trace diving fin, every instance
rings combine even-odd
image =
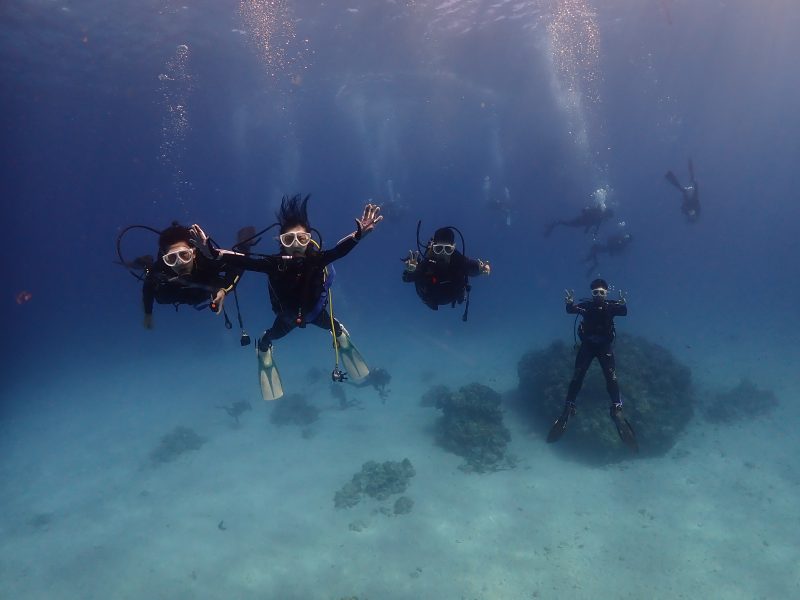
[[[635,433],[629,422],[622,415],[621,409],[612,408],[611,415],[616,427],[621,440],[632,450],[638,453],[639,449]]]
[[[677,177],[672,171],[668,171],[665,175],[665,178],[674,186],[683,192],[684,189]]]
[[[278,399],[284,394],[279,373],[272,356],[272,345],[263,352],[257,348],[257,352],[259,367],[259,376],[262,398],[266,401],[270,401]]]
[[[342,334],[336,339],[338,346],[342,366],[350,379],[354,381],[359,381],[365,379],[369,374],[369,369],[366,364],[357,348],[351,342],[348,332],[342,328]]]
[[[576,413],[574,405],[568,405],[553,425],[550,430],[547,437],[547,443],[553,443],[559,440],[565,431],[566,430],[569,418]]]

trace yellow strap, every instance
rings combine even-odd
[[[331,332],[334,340],[335,358],[335,368],[338,370],[340,359],[338,339],[336,335],[334,320],[334,314],[332,300],[332,289],[330,286],[327,291],[328,295],[329,312],[331,327]],[[321,248],[318,242],[312,238],[311,241],[317,249],[321,251]],[[326,265],[323,270],[325,281],[328,276],[328,269]]]
[[[226,294],[232,290],[235,286],[239,280],[240,276],[237,275],[234,279],[233,283],[228,287],[226,288],[221,288]]]
[[[328,288],[328,293],[329,313],[331,325],[331,330],[334,341],[335,355],[335,362],[336,360],[335,368],[339,368],[339,350],[338,339],[336,335],[334,321],[332,299],[332,286]],[[324,272],[326,279],[327,277],[327,267],[325,267]]]

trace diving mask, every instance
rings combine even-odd
[[[438,255],[443,254],[449,256],[453,254],[455,250],[455,244],[448,244],[434,243],[431,247],[433,253]]]
[[[183,264],[190,263],[194,257],[194,250],[187,248],[183,248],[164,254],[162,257],[163,262],[170,267],[175,267],[178,263]]]
[[[310,242],[312,238],[310,233],[300,231],[298,232],[288,232],[280,234],[279,239],[281,243],[284,247],[289,247],[296,244],[302,247],[306,247]]]

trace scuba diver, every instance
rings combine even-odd
[[[491,271],[490,263],[477,259],[470,259],[456,249],[455,240],[455,231],[461,238],[462,251],[464,251],[464,243],[463,236],[455,227],[449,226],[437,229],[423,250],[419,239],[420,221],[417,227],[417,251],[410,251],[408,257],[401,260],[406,264],[402,275],[403,282],[414,282],[418,297],[432,310],[438,310],[439,306],[449,304],[453,307],[466,301],[465,308],[462,320],[466,321],[468,317],[470,285],[469,278],[481,275],[489,275]]]
[[[117,241],[117,248],[121,264],[143,283],[144,328],[153,329],[153,303],[174,305],[187,304],[199,310],[209,307],[217,314],[223,313],[226,294],[234,290],[242,272],[221,261],[215,261],[199,254],[191,246],[191,229],[174,222],[162,232],[145,226],[134,225],[123,230]],[[158,254],[156,259],[149,255],[138,257],[131,261],[124,260],[121,251],[121,240],[127,232],[135,228],[145,229],[158,234]],[[226,327],[230,328],[230,322],[226,316]]]
[[[409,214],[409,205],[403,199],[400,193],[395,193],[393,180],[389,179],[386,183],[388,200],[380,204],[381,214],[387,221],[398,221],[403,219]],[[371,198],[368,202],[372,202]]]
[[[504,187],[502,196],[493,194],[492,189],[492,183],[491,179],[488,175],[484,177],[482,186],[485,204],[488,209],[495,212],[500,213],[506,226],[509,227],[512,225],[512,216],[515,210],[515,205],[511,198],[509,187]]]
[[[583,228],[584,234],[592,230],[593,235],[597,234],[602,223],[614,216],[614,211],[602,204],[591,206],[585,206],[579,215],[569,220],[557,220],[549,224],[545,227],[544,236],[548,238],[557,226],[561,226],[579,228]]]
[[[590,276],[592,272],[599,264],[599,255],[604,253],[613,256],[621,254],[628,246],[632,242],[633,238],[631,234],[626,232],[626,223],[623,221],[618,224],[618,230],[614,233],[608,236],[604,243],[594,242],[583,262],[587,262],[591,264],[586,271],[586,277]]]
[[[591,282],[592,297],[575,304],[573,290],[565,290],[565,304],[567,314],[581,315],[582,319],[578,331],[581,342],[576,358],[573,376],[568,389],[564,410],[549,431],[547,442],[552,443],[558,441],[566,429],[569,419],[576,414],[575,400],[582,386],[585,375],[594,358],[598,358],[606,383],[607,390],[611,400],[610,413],[622,441],[633,450],[638,452],[638,444],[633,429],[622,414],[623,405],[615,370],[615,358],[613,350],[613,344],[615,337],[614,317],[627,315],[626,300],[621,290],[619,300],[607,300],[609,286],[605,280],[597,278]]]
[[[339,241],[333,249],[323,250],[321,241],[314,240],[312,234],[315,230],[311,227],[307,213],[308,196],[295,195],[291,197],[283,196],[277,215],[277,222],[245,241],[251,245],[245,249],[240,242],[231,251],[217,248],[199,227],[193,229],[193,242],[200,251],[243,270],[267,273],[271,307],[276,316],[272,327],[261,336],[257,347],[260,387],[264,400],[275,400],[283,395],[282,383],[273,358],[272,342],[283,337],[296,327],[304,328],[308,324],[329,330],[333,335],[336,360],[331,379],[340,382],[349,377],[355,380],[363,379],[370,373],[360,354],[350,340],[347,330],[333,315],[330,290],[335,274],[332,263],[348,254],[382,219],[379,207],[367,203],[361,218],[356,220],[356,231]],[[252,253],[251,248],[261,240],[257,237],[274,227],[279,227],[279,253],[268,255]],[[339,369],[339,358],[345,370]]]
[[[700,206],[698,185],[695,176],[692,159],[688,159],[688,167],[690,178],[690,185],[684,187],[680,182],[674,173],[670,170],[665,175],[666,179],[681,192],[682,196],[681,210],[685,216],[688,222],[694,222],[698,220],[700,215]]]
[[[382,215],[389,221],[399,221],[404,219],[408,214],[410,209],[408,205],[403,201],[399,195],[393,199],[388,200],[380,205]],[[371,198],[370,200],[367,202],[371,202]]]

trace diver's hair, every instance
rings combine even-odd
[[[177,243],[183,242],[188,245],[190,241],[190,229],[180,224],[176,221],[173,221],[170,226],[160,232],[158,244],[159,244],[159,252],[163,254],[169,247]]]
[[[280,209],[276,212],[276,217],[279,224],[281,233],[298,225],[310,231],[311,227],[307,213],[307,205],[310,195],[304,197],[300,194],[296,194],[292,196],[285,195],[282,197]]]
[[[590,283],[590,289],[594,290],[600,288],[607,290],[609,289],[609,285],[605,280],[601,278],[597,278]]]
[[[440,228],[435,231],[433,237],[433,241],[436,243],[455,244],[455,234],[453,230],[448,227],[443,227],[445,228]]]

